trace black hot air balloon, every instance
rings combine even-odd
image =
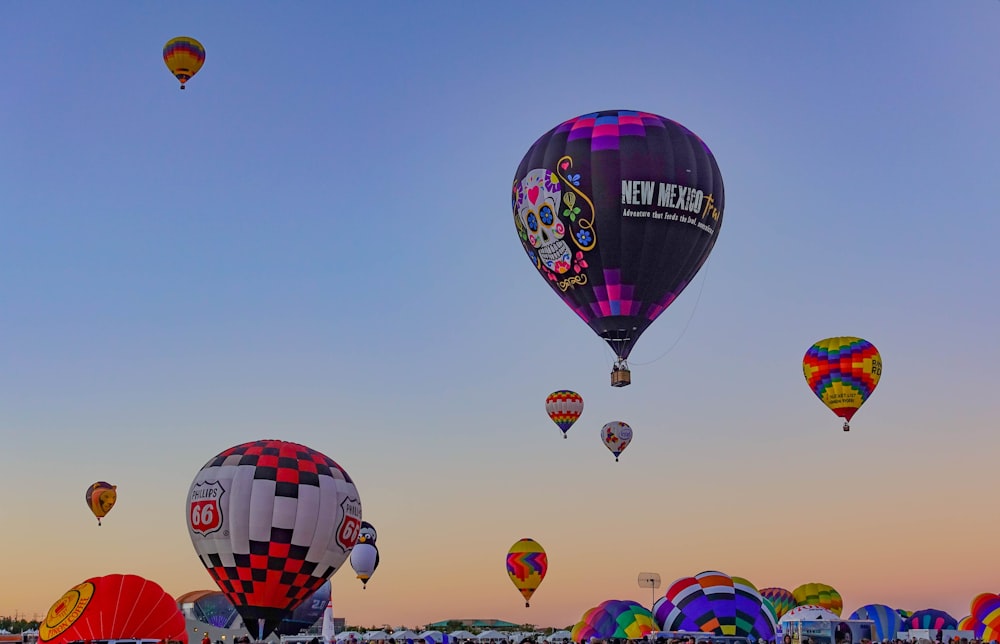
[[[692,280],[709,255],[721,229],[725,190],[716,160],[702,140],[684,126],[663,117],[642,111],[613,110],[590,113],[565,121],[539,138],[526,153],[514,176],[512,198],[514,222],[522,244],[536,270],[564,302],[611,346],[617,358],[612,374],[612,386],[624,386],[630,383],[627,359],[639,336],[677,297]]]

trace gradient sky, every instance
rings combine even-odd
[[[665,582],[714,568],[764,586],[827,582],[840,590],[847,611],[874,601],[909,609],[937,607],[963,617],[974,594],[1000,591],[997,494],[1000,253],[995,192],[1000,172],[1000,1],[852,0],[841,2],[229,2],[1,3],[0,36],[8,53],[0,97],[0,427],[5,489],[0,614],[43,614],[66,589],[90,576],[126,572],[148,576],[173,594],[214,586],[191,547],[184,520],[187,488],[202,464],[229,446],[264,437],[298,441],[328,454],[353,476],[378,537],[381,564],[365,592],[347,569],[333,577],[335,612],[352,624],[413,626],[448,618],[493,618],[564,627],[605,598],[651,600],[635,581],[640,571],[659,572]],[[520,247],[511,218],[509,190],[518,163],[535,138],[562,121],[590,111],[620,108],[649,110],[686,124],[714,150],[726,184],[725,222],[712,256],[692,285],[641,339],[632,355],[633,386],[609,388],[610,351],[540,280]],[[882,381],[847,433],[803,383],[800,358],[814,340],[852,334],[872,340],[885,359]],[[549,552],[550,572],[527,610],[504,570],[504,553],[520,537],[536,538]],[[196,37],[207,47],[207,64],[182,93],[161,60],[161,45],[178,34]],[[566,441],[544,414],[544,396],[561,387],[581,392],[587,407]],[[118,485],[119,503],[99,529],[81,497],[95,479]],[[601,445],[597,430],[610,419],[629,422],[637,436],[618,464]]]

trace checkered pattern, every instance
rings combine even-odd
[[[868,399],[878,382],[881,370],[881,359],[876,348],[868,341],[853,337],[839,337],[823,340],[810,347],[803,359],[803,369],[808,385],[819,398],[838,415],[849,421],[858,408]]]
[[[619,137],[628,136],[646,137],[647,128],[664,128],[664,118],[650,113],[627,110],[619,110],[615,112],[603,113],[590,113],[567,121],[556,127],[555,132],[569,132],[568,141],[590,139],[592,151],[601,150],[619,150]]]
[[[550,418],[565,434],[581,415],[583,410],[583,399],[577,392],[566,390],[552,392],[547,398],[545,404],[546,411]]]
[[[191,531],[192,540],[206,569],[252,630],[256,619],[265,619],[267,632],[324,584],[346,558],[351,548],[338,545],[338,530],[343,529],[345,515],[352,515],[360,524],[360,502],[353,481],[341,467],[323,454],[301,445],[275,440],[262,440],[235,446],[217,455],[203,467],[192,486],[217,484],[222,490],[219,507],[223,522],[220,528],[205,536]]]

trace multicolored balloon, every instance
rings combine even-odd
[[[903,628],[906,630],[912,630],[925,629],[934,630],[955,629],[958,623],[956,619],[946,612],[936,609],[928,609],[918,610],[903,621]]]
[[[838,416],[845,419],[843,430],[850,431],[849,423],[853,416],[873,392],[880,379],[882,368],[882,360],[876,348],[868,341],[860,338],[844,336],[824,339],[811,346],[803,358],[803,370],[808,386],[821,401]]]
[[[633,436],[633,431],[631,427],[625,423],[620,421],[615,421],[605,424],[601,431],[601,437],[603,444],[614,454],[616,463],[621,453],[627,448],[631,441]]]
[[[760,590],[761,596],[768,600],[774,610],[776,619],[780,619],[786,613],[797,606],[797,602],[792,594],[789,590],[778,587],[769,587]]]
[[[592,638],[640,640],[657,630],[654,619],[649,610],[632,600],[607,600],[587,611],[572,629],[570,636],[573,641],[579,643],[588,641]]]
[[[47,644],[60,644],[77,641],[132,639],[141,633],[142,638],[187,644],[188,639],[185,619],[174,599],[155,582],[136,575],[113,574],[88,579],[68,590],[52,606],[39,626],[38,641]]]
[[[913,614],[913,611],[910,611],[902,609],[896,609],[896,611],[904,621]]]
[[[114,506],[117,499],[116,486],[103,481],[99,481],[89,486],[85,494],[85,500],[89,508],[98,521],[98,525],[101,526],[101,519],[106,516]]]
[[[358,579],[362,580],[364,590],[368,581],[374,573],[379,563],[379,553],[376,544],[377,534],[373,526],[366,521],[362,521],[357,542],[351,552],[350,557],[351,565]]]
[[[806,604],[794,608],[784,614],[779,623],[825,620],[833,621],[838,620],[840,616],[828,609],[817,605]]]
[[[230,628],[235,622],[239,615],[235,607],[221,590],[198,590],[182,594],[176,597],[176,601],[179,606],[190,606],[190,609],[185,608],[185,612],[190,611],[187,615],[195,620],[222,629]]]
[[[662,598],[655,603],[652,611],[656,621],[663,631],[701,631],[723,636],[737,636],[768,640],[773,638],[777,628],[777,624],[772,607],[748,580],[716,571],[706,571],[692,577],[679,578],[670,585]]]
[[[973,599],[972,606],[972,616],[974,624],[974,630],[976,638],[984,642],[995,641],[1000,641],[1000,597],[991,593],[984,593]]]
[[[345,470],[324,454],[299,444],[278,440],[260,440],[231,447],[209,460],[196,475],[188,492],[187,523],[191,541],[204,566],[243,618],[245,625],[261,641],[338,570],[356,543],[361,522],[361,502],[356,486]]]
[[[562,430],[564,438],[571,427],[579,418],[582,413],[584,405],[582,397],[578,393],[568,390],[560,390],[552,393],[546,398],[545,407],[550,419]]]
[[[532,539],[528,538],[522,538],[513,544],[506,555],[506,566],[509,577],[524,598],[526,607],[530,607],[529,600],[544,578],[548,567],[547,556],[542,546]]]
[[[875,626],[877,638],[884,641],[896,638],[902,627],[903,619],[896,610],[884,604],[869,604],[856,609],[848,618],[852,620],[871,620]]]
[[[616,368],[627,371],[626,360],[640,336],[693,279],[710,254],[720,232],[724,206],[724,185],[715,157],[701,139],[679,123],[645,111],[610,110],[586,114],[567,120],[540,137],[528,150],[515,173],[512,188],[512,204],[515,229],[532,266],[560,298],[611,347],[617,357]],[[629,382],[613,379],[612,383],[621,387]]]
[[[958,620],[957,630],[974,631],[975,629],[976,624],[974,616],[968,615]]]
[[[180,89],[186,89],[185,83],[197,73],[203,65],[205,60],[205,50],[201,43],[194,38],[186,37],[177,37],[168,41],[163,48],[163,60],[170,71],[180,82]]]
[[[833,587],[826,584],[813,582],[801,585],[793,590],[792,593],[798,606],[808,605],[815,605],[829,610],[838,616],[840,616],[843,609],[843,601],[841,595]]]

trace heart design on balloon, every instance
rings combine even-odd
[[[561,169],[566,170],[570,167],[570,163],[567,161],[563,161],[560,165]]]
[[[540,193],[540,190],[538,186],[534,186],[528,189],[528,197],[531,203],[533,204],[537,203],[538,198]]]

